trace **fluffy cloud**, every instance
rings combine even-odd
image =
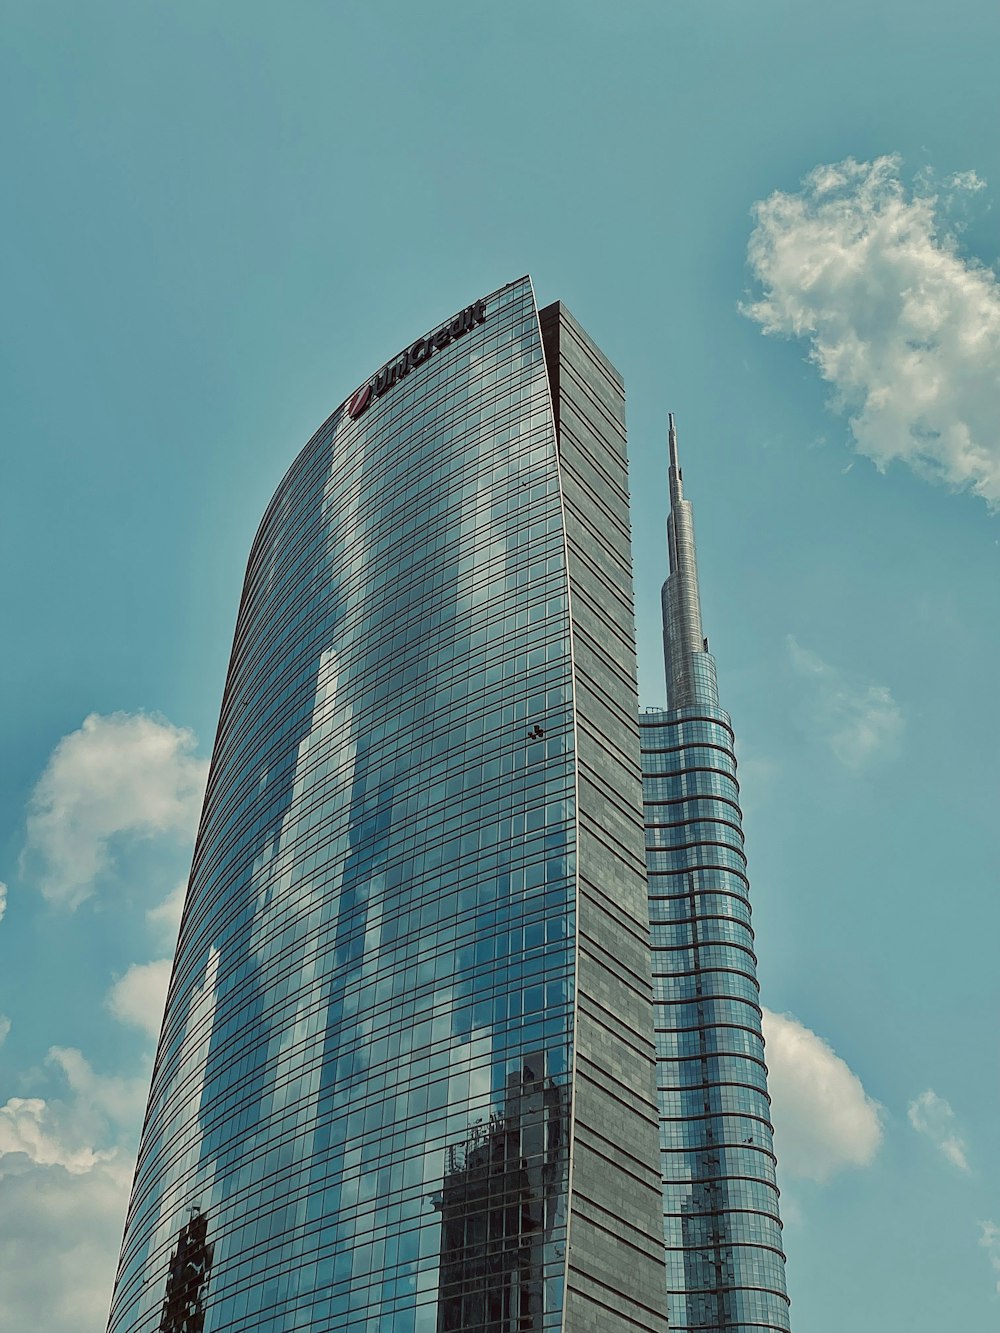
[[[163,959],[147,963],[132,965],[115,984],[108,995],[107,1004],[111,1012],[121,1021],[138,1027],[154,1038],[158,1036],[162,1022],[166,993],[171,971],[171,959]]]
[[[176,941],[186,894],[187,884],[186,880],[180,882],[161,903],[147,911],[146,916],[149,923],[169,936],[172,943]]]
[[[0,1158],[10,1154],[23,1154],[38,1165],[61,1165],[74,1174],[90,1169],[99,1161],[108,1160],[116,1153],[121,1132],[133,1137],[144,1110],[149,1074],[144,1070],[134,1078],[102,1075],[94,1071],[79,1049],[52,1047],[46,1058],[46,1068],[63,1088],[57,1098],[11,1098],[0,1110]]]
[[[38,1166],[21,1156],[0,1158],[0,1191],[5,1205],[0,1210],[0,1245],[4,1258],[4,1274],[0,1289],[0,1328],[15,1333],[44,1328],[45,1333],[77,1333],[105,1328],[133,1170],[130,1160],[102,1161],[85,1173],[72,1174],[61,1166]]]
[[[897,458],[925,476],[956,488],[971,488],[995,508],[1000,503],[1000,288],[991,270],[963,257],[946,219],[958,192],[979,191],[984,183],[972,172],[954,174],[938,193],[923,179],[909,192],[900,178],[900,159],[887,155],[872,162],[845,161],[816,168],[806,177],[798,194],[777,192],[755,206],[755,226],[748,245],[749,267],[764,291],[761,299],[741,308],[768,333],[808,340],[810,360],[834,389],[834,407],[848,413],[856,447],[882,470]]]
[[[0,881],[0,920],[2,920],[5,914],[7,903],[7,886],[5,882]]]
[[[928,1137],[951,1163],[964,1173],[969,1171],[966,1144],[957,1132],[954,1112],[947,1100],[939,1096],[931,1089],[927,1089],[908,1105],[908,1116],[910,1123],[916,1131]]]
[[[0,1286],[0,1328],[12,1332],[38,1327],[49,1333],[78,1333],[79,1328],[104,1328],[134,1164],[132,1153],[146,1094],[148,1074],[144,1069],[136,1078],[106,1077],[95,1072],[77,1049],[52,1048],[46,1065],[59,1084],[56,1098],[11,1098],[0,1110],[0,1249],[4,1256],[4,1278]]]
[[[14,1154],[23,1154],[35,1164],[44,1166],[59,1165],[72,1174],[78,1174],[91,1170],[100,1160],[105,1160],[110,1155],[98,1153],[91,1146],[68,1143],[54,1122],[56,1118],[45,1101],[38,1098],[11,1098],[0,1110],[0,1158]]]
[[[118,714],[88,716],[80,729],[64,737],[56,747],[30,799],[25,865],[37,869],[39,888],[49,900],[73,908],[92,894],[94,879],[111,864],[111,843],[122,836],[145,837],[162,834],[189,839],[193,833],[207,774],[207,763],[194,755],[196,740],[191,732],[145,714]]]
[[[842,1168],[866,1166],[872,1161],[882,1139],[881,1106],[869,1097],[857,1076],[823,1039],[789,1015],[780,1015],[764,1009],[763,1021],[777,1152],[782,1172],[789,1176],[823,1182]]]
[[[60,1096],[46,1100],[39,1097],[13,1097],[0,1110],[0,1120],[6,1128],[0,1134],[0,1157],[5,1153],[25,1153],[41,1166],[58,1165],[85,1170],[114,1151],[121,1132],[134,1137],[143,1112],[149,1084],[149,1071],[144,1069],[133,1078],[96,1073],[80,1051],[70,1046],[51,1046],[44,1067],[61,1086]]]
[[[904,725],[903,716],[888,687],[852,678],[824,661],[816,653],[804,648],[790,634],[786,640],[792,668],[811,685],[810,722],[821,734],[839,761],[848,767],[859,768],[876,759],[896,754]]]

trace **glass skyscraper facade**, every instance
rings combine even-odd
[[[655,1010],[667,1269],[671,1329],[712,1333],[788,1333],[789,1319],[755,959],[731,720],[719,707],[715,663],[703,636],[691,505],[683,496],[675,428],[670,418],[670,511],[668,523],[669,575],[662,592],[668,709],[643,711],[640,720]]]
[[[561,304],[538,312],[526,278],[482,299],[418,338],[338,407],[295,460],[266,513],[251,551],[146,1117],[109,1324],[110,1333],[556,1333],[664,1333],[667,1328],[634,650],[623,390],[617,374]]]

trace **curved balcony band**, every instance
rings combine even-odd
[[[662,593],[668,709],[641,712],[640,723],[655,1013],[668,1296],[671,1328],[681,1333],[787,1333],[790,1329],[766,1072],[731,719],[720,708],[715,663],[703,636],[691,507],[683,495],[675,426],[671,416],[669,434],[670,517],[668,521],[669,574]]]

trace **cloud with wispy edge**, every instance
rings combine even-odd
[[[1000,1296],[1000,1226],[990,1220],[984,1220],[979,1223],[980,1230],[979,1245],[986,1250],[995,1281],[995,1291]]]
[[[911,1125],[917,1132],[929,1138],[950,1163],[963,1172],[968,1173],[970,1169],[967,1153],[967,1145],[958,1132],[955,1114],[949,1102],[929,1087],[908,1105],[908,1118]]]
[[[0,921],[2,921],[6,911],[7,905],[7,886],[5,882],[0,881]]]
[[[192,839],[207,776],[207,762],[197,756],[194,733],[143,713],[88,716],[79,729],[63,737],[56,746],[29,800],[27,843],[21,866],[49,901],[73,909],[93,894],[96,878],[112,866],[115,841],[164,835],[182,843]]]
[[[125,1157],[99,1161],[90,1170],[73,1173],[59,1165],[39,1165],[21,1154],[0,1158],[0,1182],[5,1206],[0,1212],[0,1245],[4,1258],[3,1279],[0,1283],[0,1329],[15,1333],[31,1330],[60,1333],[103,1329],[106,1325],[135,1161]]]
[[[160,1031],[171,970],[171,959],[162,959],[143,964],[133,964],[116,982],[109,993],[106,1002],[108,1009],[120,1021],[139,1028],[148,1036],[156,1038]]]
[[[807,695],[805,706],[810,726],[819,734],[838,760],[848,768],[861,769],[876,760],[894,757],[898,751],[904,728],[903,714],[889,687],[859,678],[828,663],[815,652],[800,645],[793,635],[787,635],[786,644],[792,669],[806,683]]]
[[[53,1047],[45,1063],[61,1085],[55,1098],[14,1097],[0,1107],[0,1189],[5,1203],[0,1212],[0,1249],[4,1257],[3,1280],[0,1284],[0,1329],[9,1330],[44,1329],[46,1333],[77,1333],[78,1329],[104,1327],[134,1167],[134,1148],[148,1086],[148,1070],[144,1067],[131,1078],[98,1074],[77,1049]],[[58,1255],[58,1263],[39,1262],[45,1255]]]
[[[149,924],[169,938],[171,943],[176,941],[184,906],[188,881],[184,880],[178,883],[164,900],[146,912],[146,919]]]
[[[867,1093],[860,1079],[824,1039],[789,1014],[777,1014],[764,1008],[762,1017],[775,1135],[775,1148],[783,1175],[823,1183],[843,1169],[865,1167],[873,1161],[882,1140],[883,1107]]]
[[[765,333],[805,340],[811,361],[833,389],[833,408],[847,414],[857,450],[883,470],[896,459],[922,475],[956,489],[971,489],[993,508],[1000,507],[1000,285],[990,269],[961,253],[952,217],[956,196],[979,192],[985,184],[975,172],[958,172],[936,190],[924,174],[911,189],[903,182],[899,156],[889,155],[865,163],[850,159],[813,169],[796,192],[776,192],[754,206],[755,226],[748,243],[748,264],[762,295],[740,307]]]

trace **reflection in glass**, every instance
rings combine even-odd
[[[547,1332],[560,1326],[563,1294],[546,1248],[566,1231],[566,1173],[555,1168],[568,1133],[553,1108],[571,1066],[576,871],[575,746],[565,538],[551,402],[531,284],[524,279],[487,298],[487,317],[373,401],[356,421],[339,408],[300,453],[267,510],[251,552],[109,1324],[112,1333],[157,1333],[177,1235],[195,1202],[211,1216],[214,1249],[203,1333],[275,1333],[286,1328],[434,1333],[440,1316],[442,1219],[427,1197],[445,1186],[450,1145],[465,1144],[477,1119],[518,1126],[491,1142],[518,1177],[524,1215],[499,1247],[518,1295],[505,1305]],[[541,1208],[539,1240],[527,1225]]]
[[[213,1247],[207,1240],[207,1216],[193,1208],[191,1219],[180,1231],[176,1248],[171,1256],[162,1315],[159,1327],[160,1333],[203,1333],[205,1320],[204,1297],[212,1262]]]
[[[337,409],[297,457],[266,511],[250,555],[115,1288],[108,1333],[158,1333],[167,1283],[187,1321],[168,1333],[533,1333],[665,1333],[638,776],[623,389],[616,374],[561,305],[539,315],[528,278],[486,297],[483,319],[419,348],[392,382]],[[212,1219],[211,1290],[193,1297],[172,1273],[178,1234],[195,1203]],[[569,1198],[570,1112],[577,1198]],[[738,839],[721,850],[741,864]]]
[[[509,1075],[504,1109],[460,1145],[449,1148],[441,1194],[433,1200],[441,1215],[441,1254],[437,1333],[473,1330],[484,1333],[533,1333],[543,1327],[546,1260],[554,1267],[561,1262],[569,1140],[569,1089],[546,1076],[544,1052],[526,1055],[521,1072]]]

